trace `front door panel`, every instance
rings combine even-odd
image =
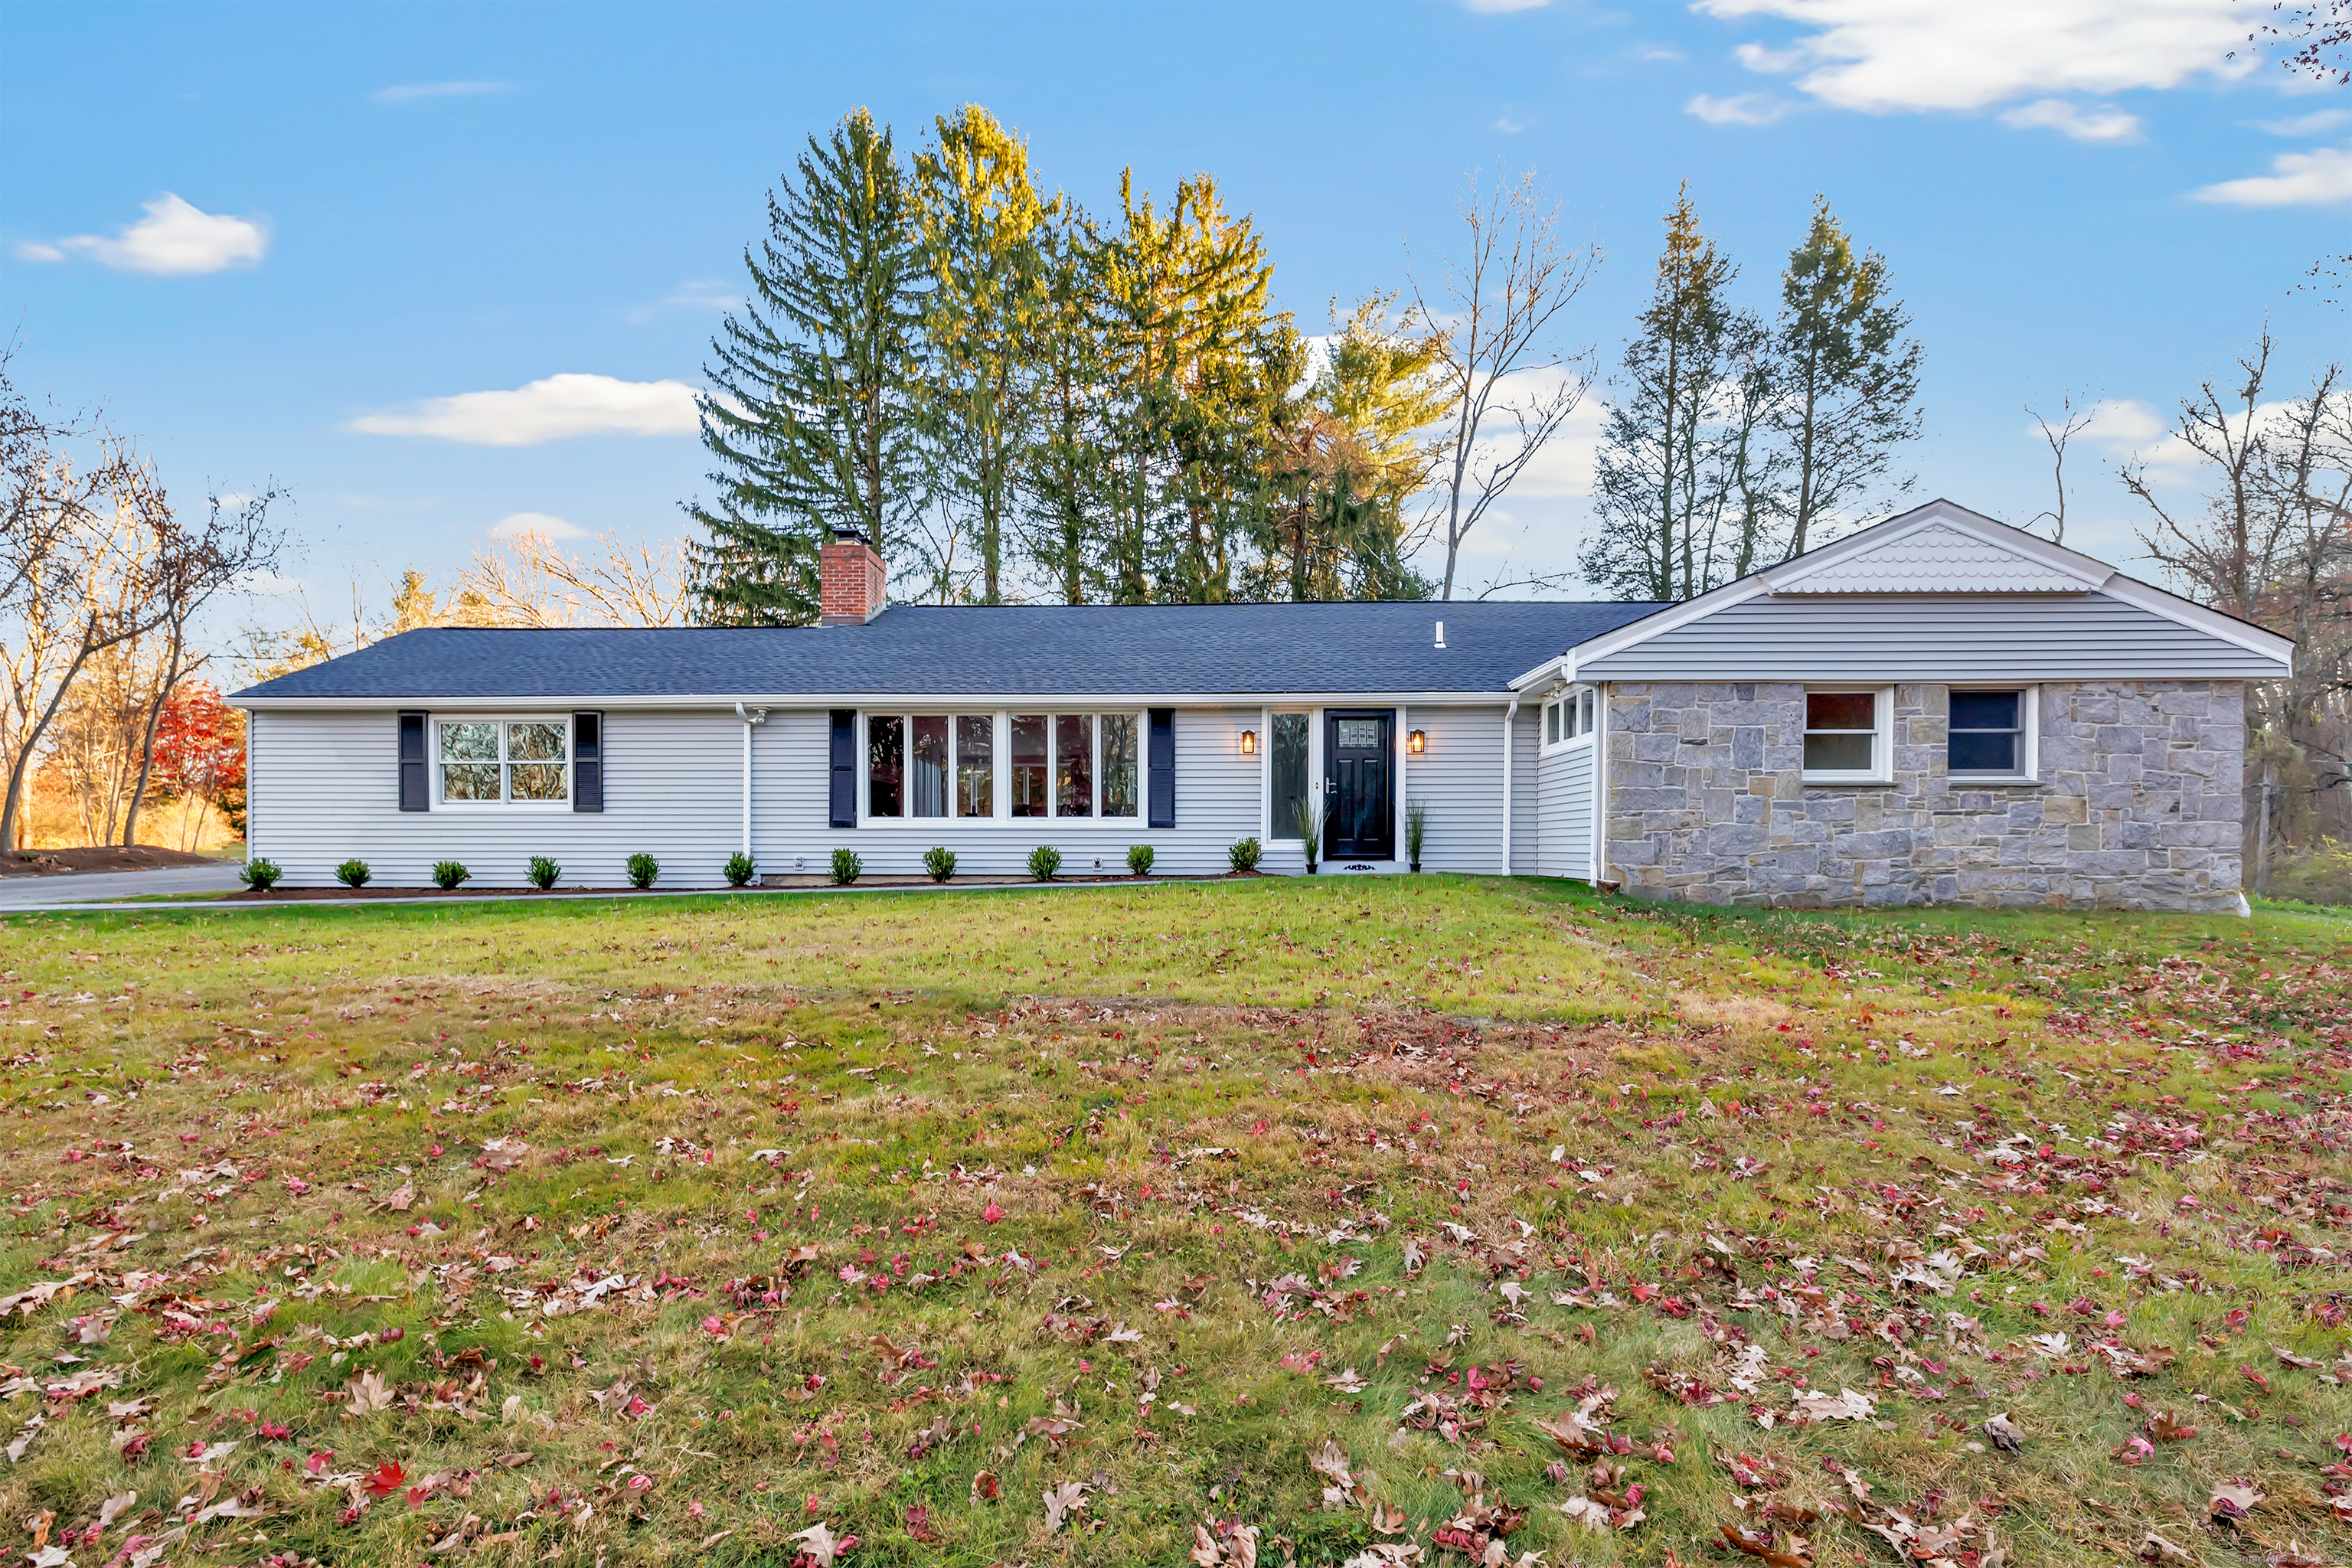
[[[1393,710],[1328,711],[1325,742],[1327,816],[1323,837],[1323,858],[1328,860],[1393,858]]]

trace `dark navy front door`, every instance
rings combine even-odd
[[[1392,859],[1394,856],[1393,756],[1394,710],[1365,711],[1327,711],[1325,804],[1327,811],[1322,847],[1324,859]]]

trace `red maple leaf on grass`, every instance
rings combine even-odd
[[[381,1464],[365,1482],[366,1489],[372,1498],[382,1499],[402,1489],[407,1479],[405,1470],[398,1462],[387,1460]]]

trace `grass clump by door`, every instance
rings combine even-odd
[[[2347,1557],[2333,1439],[2352,1426],[2344,1373],[2347,926],[2338,920],[1660,912],[1538,884],[1431,876],[996,892],[45,915],[0,921],[9,1005],[0,1357],[15,1380],[0,1503],[93,1563],[173,1534],[172,1562],[769,1563],[1381,1563],[1522,1562],[1740,1563],[1756,1549],[1826,1568],[1903,1568],[1882,1530],[1929,1533],[1939,1555],[2090,1567],[2169,1547],[2205,1562]]]

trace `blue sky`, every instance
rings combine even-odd
[[[283,483],[310,548],[292,571],[328,598],[413,564],[446,575],[505,518],[533,513],[592,532],[674,533],[706,468],[683,409],[774,181],[813,133],[864,104],[914,142],[936,114],[976,100],[1027,136],[1040,179],[1102,209],[1126,165],[1152,191],[1205,170],[1268,236],[1280,298],[1312,331],[1338,300],[1402,282],[1408,249],[1442,250],[1469,172],[1532,168],[1604,258],[1570,331],[1610,360],[1648,286],[1663,211],[1684,179],[1761,305],[1818,190],[1891,265],[1926,346],[1927,437],[1906,457],[1921,488],[2021,522],[2049,503],[2049,473],[2020,405],[2070,390],[2109,402],[2076,458],[2072,542],[2128,563],[2133,516],[2111,468],[2136,447],[2155,453],[2169,405],[2271,321],[2292,378],[2344,349],[2344,310],[2297,287],[2318,257],[2352,249],[2352,89],[2310,88],[2231,49],[2267,6],[2219,0],[1782,0],[1461,5],[1349,5],[5,6],[0,18],[11,87],[0,102],[0,313],[20,337],[19,380],[69,404],[96,404],[153,446],[177,494]],[[1580,426],[1474,555],[1468,576],[1568,563],[1581,519],[1590,423]]]

